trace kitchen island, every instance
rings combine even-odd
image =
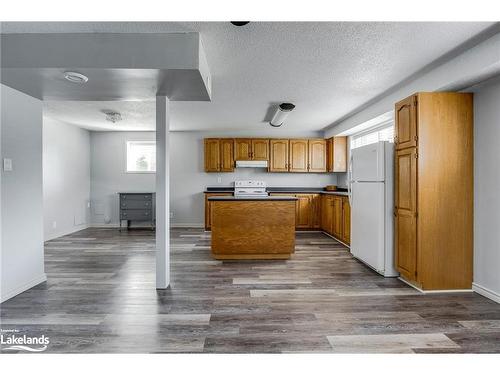
[[[211,247],[211,253],[214,258],[220,260],[247,260],[270,259],[288,259],[294,251],[295,245],[295,202],[298,198],[290,196],[242,197],[228,196],[213,196],[208,199],[211,205],[211,228],[212,232]]]

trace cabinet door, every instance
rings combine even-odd
[[[234,146],[235,160],[251,160],[252,147],[252,143],[250,139],[235,139],[234,142]]]
[[[333,155],[333,137],[332,137],[326,140],[327,164],[327,172],[333,172],[333,164],[334,160]]]
[[[295,139],[290,140],[289,164],[290,162],[289,171],[292,172],[308,172],[308,140]]]
[[[269,140],[267,139],[253,139],[251,140],[252,148],[252,152],[251,154],[252,160],[269,160]]]
[[[343,136],[338,137],[334,137],[332,142],[333,148],[333,163],[332,161],[333,168],[332,172],[347,172],[347,137]]]
[[[204,144],[205,172],[220,172],[220,143],[219,139],[210,138],[204,140]]]
[[[315,229],[321,229],[322,225],[321,208],[321,195],[319,194],[311,194],[312,216],[312,220],[311,227]]]
[[[347,137],[343,136],[333,137],[327,140],[327,172],[347,172]]]
[[[205,230],[210,230],[211,228],[211,202],[208,201],[208,198],[214,196],[229,196],[234,195],[231,193],[205,193]]]
[[[322,195],[324,196],[321,196],[321,226],[324,231],[330,234],[332,234],[332,217],[333,219],[332,201],[331,196],[326,195]]]
[[[222,172],[234,172],[234,143],[233,139],[220,139],[220,161],[221,159],[220,170]]]
[[[342,239],[343,228],[342,205],[342,198],[338,196],[334,196],[332,199],[333,205],[333,216],[332,231],[333,236],[339,239]]]
[[[312,212],[311,195],[309,194],[298,194],[294,195],[299,199],[296,202],[296,228],[307,229],[311,227],[311,216]]]
[[[413,95],[395,104],[395,146],[396,150],[417,146],[417,95]]]
[[[349,199],[346,197],[342,197],[342,210],[343,232],[342,237],[343,241],[347,244],[350,244],[350,224],[351,226],[350,219],[350,208]]]
[[[396,265],[399,272],[406,278],[410,280],[416,281],[417,263],[417,237],[416,233],[417,227],[417,214],[416,210],[417,204],[417,168],[416,149],[413,148],[396,151],[395,159],[395,243]]]
[[[269,172],[288,172],[288,161],[289,139],[270,139],[270,153]]]
[[[319,140],[309,140],[308,148],[309,150],[309,172],[326,172],[327,170],[326,160],[327,156],[326,149],[326,140],[321,139]]]

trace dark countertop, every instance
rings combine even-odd
[[[339,195],[348,196],[347,189],[339,188],[335,191],[327,191],[320,187],[267,187],[266,191],[269,193],[298,193],[314,193],[334,195]],[[203,193],[233,193],[234,189],[233,187],[208,187]]]
[[[211,201],[296,201],[298,198],[291,196],[275,196],[253,197],[246,197],[224,196],[217,196],[215,197],[209,197],[208,200]]]

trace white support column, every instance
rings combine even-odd
[[[169,99],[164,96],[157,96],[156,99],[156,289],[164,289],[168,288],[170,281],[170,225],[169,202]]]

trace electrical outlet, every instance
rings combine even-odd
[[[12,171],[13,169],[12,163],[12,159],[6,158],[4,158],[3,161],[3,167],[4,171]]]
[[[55,220],[52,225],[53,229],[56,229],[57,227],[57,223]]]
[[[170,212],[170,218],[173,218],[174,217],[174,213],[172,212]]]
[[[222,183],[222,178],[221,177],[217,177],[217,183],[220,183],[218,184]]]

